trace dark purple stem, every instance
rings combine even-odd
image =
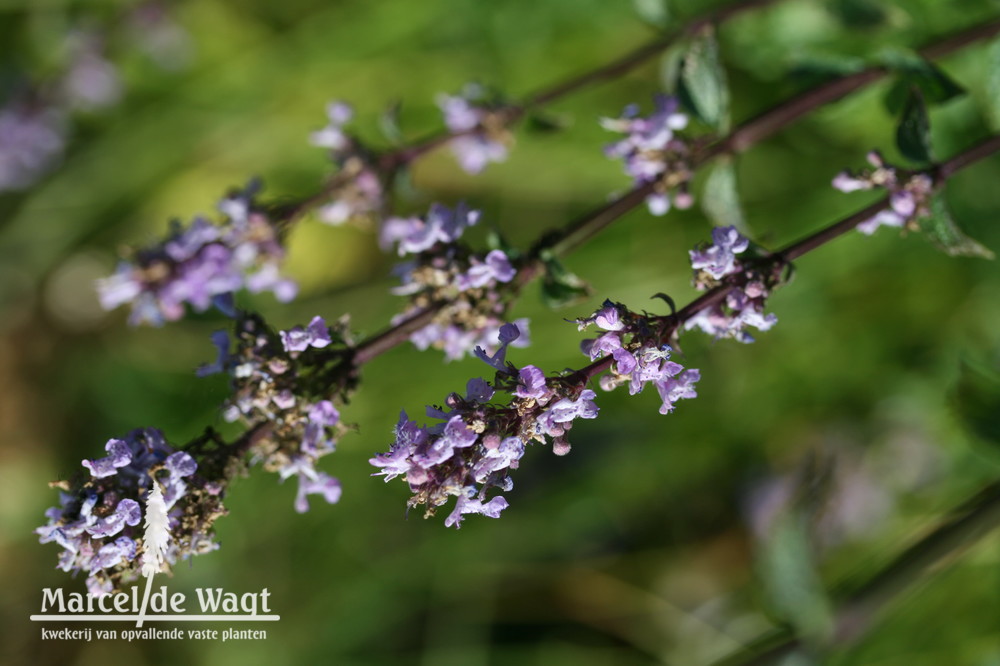
[[[884,76],[885,69],[874,68],[829,83],[783,103],[737,128],[727,137],[715,143],[693,161],[692,170],[719,155],[742,151],[773,134],[809,111],[835,100]],[[626,213],[641,204],[655,185],[645,184],[567,224],[563,229],[546,233],[520,268],[515,288],[520,288],[543,272],[539,256],[547,250],[560,257],[568,254],[598,234]],[[422,310],[402,324],[389,328],[372,339],[361,344],[355,357],[355,365],[360,365],[407,340],[411,332],[430,322],[442,304]],[[888,200],[884,200],[779,252],[785,261],[790,261],[840,235],[885,207]],[[964,32],[921,50],[923,54],[945,55],[973,42],[1000,32],[1000,20]],[[938,168],[937,177],[943,178],[996,150],[994,137],[945,163]],[[702,298],[708,298],[713,292],[708,292]]]

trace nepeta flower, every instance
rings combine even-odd
[[[319,494],[332,504],[340,498],[340,482],[315,468],[320,458],[334,451],[337,440],[344,430],[339,412],[331,400],[324,397],[331,391],[331,380],[324,379],[324,372],[335,370],[342,359],[346,340],[343,326],[332,330],[321,317],[314,317],[306,328],[298,327],[275,334],[259,318],[244,316],[238,321],[234,349],[229,352],[229,342],[216,340],[221,358],[198,374],[208,374],[209,370],[230,374],[234,395],[227,401],[223,415],[227,421],[240,420],[251,426],[260,423],[269,423],[268,436],[260,438],[250,449],[252,460],[261,462],[266,470],[277,472],[282,480],[295,476],[300,484],[294,506],[299,513],[308,510],[307,495]]]
[[[481,211],[470,209],[461,201],[454,209],[435,203],[431,205],[428,213],[425,217],[391,218],[384,224],[379,238],[384,250],[396,243],[399,256],[410,254],[418,254],[429,250],[438,244],[453,244],[460,238],[465,230],[477,224],[481,216]]]
[[[867,156],[867,161],[875,168],[853,175],[848,171],[841,172],[833,179],[832,186],[843,192],[883,188],[890,192],[890,208],[881,211],[871,218],[858,224],[856,228],[865,235],[871,235],[881,226],[915,228],[917,219],[930,215],[930,201],[934,187],[933,179],[926,173],[905,173],[886,163],[878,151],[870,151]]]
[[[497,518],[509,503],[500,495],[487,498],[492,489],[507,493],[513,486],[509,471],[517,468],[529,442],[552,442],[554,452],[562,454],[568,451],[567,433],[576,419],[593,419],[598,414],[593,391],[555,379],[548,379],[534,365],[519,369],[506,361],[506,351],[519,337],[518,328],[510,323],[501,327],[498,348],[491,353],[479,348],[475,354],[495,370],[496,376],[492,386],[479,377],[469,381],[466,398],[452,393],[446,401],[446,408],[428,407],[427,414],[441,421],[433,425],[419,426],[402,411],[390,450],[369,460],[388,481],[402,475],[413,493],[408,506],[426,505],[425,516],[429,517],[452,497],[456,498],[455,507],[445,521],[446,526],[460,527],[465,515],[476,514]],[[512,398],[506,406],[489,402],[501,391]]]
[[[187,304],[200,313],[214,304],[227,312],[231,311],[231,294],[242,287],[254,292],[272,291],[281,302],[293,299],[298,288],[291,280],[281,277],[279,269],[284,253],[276,228],[263,211],[256,207],[253,200],[259,185],[252,183],[244,191],[233,194],[220,202],[219,208],[226,218],[221,224],[214,224],[203,218],[196,218],[187,228],[175,223],[169,237],[157,245],[137,251],[131,261],[122,261],[114,275],[98,281],[98,291],[102,306],[109,310],[127,303],[132,305],[131,324],[149,323],[155,325],[182,318]]]
[[[469,83],[457,97],[444,94],[438,96],[437,102],[444,115],[445,125],[454,136],[450,139],[450,146],[462,169],[471,174],[478,174],[491,162],[500,162],[506,159],[509,145],[513,139],[507,129],[503,106],[487,101],[485,91],[479,86]]]
[[[344,128],[353,119],[354,111],[350,105],[341,101],[330,102],[327,108],[328,125],[310,135],[310,143],[315,146],[328,149],[334,162],[339,168],[337,175],[331,180],[330,201],[317,209],[317,214],[320,220],[332,225],[339,225],[351,220],[366,221],[376,217],[384,206],[384,187],[376,167],[367,151]]]
[[[672,350],[660,340],[662,325],[653,317],[632,313],[624,305],[608,301],[591,317],[576,320],[580,330],[595,324],[606,332],[596,338],[581,342],[581,349],[592,361],[611,356],[613,360],[609,372],[600,378],[600,388],[609,391],[627,383],[631,395],[639,393],[650,383],[656,387],[661,399],[660,413],[666,414],[672,411],[676,400],[697,397],[694,385],[700,377],[699,370],[684,370],[683,366],[670,359]]]
[[[495,348],[500,327],[506,312],[509,292],[499,286],[512,282],[518,273],[515,263],[504,250],[494,249],[482,257],[471,252],[459,242],[464,230],[479,222],[480,213],[460,204],[453,210],[434,203],[426,218],[391,218],[383,228],[381,237],[384,247],[396,243],[400,256],[412,255],[407,262],[398,265],[394,271],[403,283],[392,292],[410,297],[410,305],[391,321],[396,324],[432,305],[439,308],[432,322],[411,334],[410,340],[421,350],[431,347],[442,349],[448,360],[459,359],[472,352],[476,347]],[[527,346],[527,320],[516,320],[521,332],[517,346]]]
[[[47,510],[48,524],[35,530],[42,543],[56,542],[63,548],[58,567],[67,572],[81,571],[87,574],[87,588],[93,594],[107,594],[117,586],[136,577],[142,565],[137,553],[150,551],[154,545],[145,542],[139,551],[141,505],[153,486],[163,487],[159,497],[167,521],[159,527],[169,533],[170,545],[159,544],[161,561],[168,564],[216,549],[211,530],[215,520],[225,513],[217,490],[212,493],[204,479],[195,476],[199,466],[188,452],[174,451],[157,429],[134,430],[124,438],[108,440],[106,458],[82,461],[89,475],[80,475],[72,482],[60,482],[60,506]]]
[[[63,114],[53,107],[40,107],[16,102],[0,109],[0,192],[28,188],[53,168],[65,150],[66,134]]]
[[[649,117],[639,117],[639,106],[633,104],[626,107],[621,117],[616,119],[601,118],[601,126],[608,130],[625,134],[625,138],[606,147],[605,154],[610,158],[623,160],[625,173],[632,178],[635,188],[655,183],[654,192],[647,197],[647,206],[653,215],[662,215],[669,211],[671,204],[671,190],[678,190],[673,195],[673,204],[679,208],[686,208],[692,206],[693,200],[687,189],[687,184],[692,175],[688,161],[690,149],[686,142],[676,137],[675,131],[684,129],[688,122],[687,116],[679,111],[679,101],[674,97],[657,94],[654,98],[655,109]]]
[[[305,329],[297,326],[288,331],[279,331],[285,352],[304,352],[308,347],[322,348],[331,344],[329,329],[322,317],[316,315]]]
[[[702,249],[694,249],[689,252],[692,266],[696,270],[705,270],[712,278],[719,279],[737,270],[736,259],[735,255],[744,252],[749,246],[749,240],[741,235],[734,225],[727,227],[717,227],[712,230],[713,245]]]
[[[779,280],[773,270],[761,272],[752,262],[743,262],[735,255],[744,253],[749,247],[749,240],[744,237],[733,227],[713,228],[713,244],[690,251],[695,286],[701,290],[707,290],[724,284],[730,288],[723,300],[698,312],[684,324],[686,330],[697,328],[716,338],[732,338],[745,343],[753,342],[754,338],[745,330],[748,326],[763,331],[770,329],[777,321],[776,315],[763,313],[764,304],[772,286]]]

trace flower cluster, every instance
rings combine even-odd
[[[104,309],[111,309],[127,303],[131,304],[130,324],[149,323],[155,325],[179,319],[184,315],[186,303],[199,313],[214,304],[225,311],[231,311],[232,292],[244,287],[252,292],[272,291],[279,301],[287,302],[296,296],[297,286],[278,272],[285,253],[275,225],[254,202],[254,196],[259,187],[254,181],[244,191],[234,193],[220,202],[219,207],[225,218],[220,225],[199,216],[186,228],[176,223],[168,238],[154,246],[136,251],[133,257],[120,263],[115,274],[98,282],[99,298]]]
[[[664,334],[663,319],[631,312],[623,305],[606,300],[602,307],[590,317],[576,320],[581,331],[593,325],[604,332],[596,338],[583,340],[581,350],[593,361],[606,357],[613,359],[609,372],[600,377],[601,388],[608,392],[627,383],[631,396],[640,392],[651,382],[658,392],[662,403],[659,410],[662,415],[672,412],[677,400],[698,397],[694,385],[700,378],[700,371],[696,369],[685,370],[683,366],[671,360],[671,347],[660,342]]]
[[[458,499],[444,525],[459,528],[465,514],[479,514],[495,518],[509,505],[502,494],[487,498],[491,487],[505,493],[513,488],[510,471],[517,468],[528,443],[552,441],[554,452],[561,455],[570,451],[566,436],[575,419],[595,419],[599,410],[594,403],[595,393],[576,382],[546,377],[538,368],[530,365],[519,369],[505,360],[506,349],[519,338],[518,327],[506,323],[500,330],[500,347],[491,355],[479,347],[475,354],[497,371],[493,384],[477,377],[468,382],[465,397],[455,393],[448,396],[444,408],[427,407],[428,416],[441,420],[432,426],[419,426],[403,412],[395,431],[395,440],[387,453],[377,455],[369,461],[387,481],[402,475],[413,495],[408,502],[409,508],[426,505],[425,517],[429,517],[453,496]],[[491,402],[498,393],[508,393],[512,399],[505,406]]]
[[[922,172],[908,173],[886,163],[878,151],[870,151],[866,156],[873,169],[864,171],[854,175],[847,171],[840,172],[833,180],[833,186],[843,192],[881,188],[886,189],[890,195],[890,208],[881,211],[871,218],[858,224],[856,228],[866,235],[871,235],[881,226],[910,228],[915,231],[917,219],[930,215],[930,202],[934,187],[933,179],[927,174]]]
[[[36,108],[32,105],[14,103],[0,109],[0,191],[23,189],[33,184],[61,158],[66,142],[64,127],[66,123],[61,113],[53,108]]]
[[[218,361],[199,370],[200,376],[224,371],[230,375],[234,394],[227,402],[223,417],[229,421],[241,420],[247,424],[268,423],[267,434],[256,439],[249,449],[252,462],[261,461],[265,470],[277,472],[282,480],[295,475],[298,479],[298,491],[294,506],[299,513],[309,510],[308,495],[319,494],[329,503],[337,503],[342,492],[338,480],[316,469],[318,459],[334,451],[337,440],[344,430],[338,411],[331,400],[323,398],[330,390],[326,371],[337,364],[341,358],[335,348],[345,341],[343,329],[333,330],[318,316],[306,328],[298,327],[275,334],[258,317],[242,316],[236,324],[235,349],[231,351],[227,333],[220,331],[212,336],[219,352]]]
[[[607,146],[605,152],[608,157],[623,160],[625,173],[631,177],[636,188],[653,184],[653,193],[647,197],[646,202],[650,212],[655,215],[662,215],[668,212],[672,205],[680,209],[689,208],[694,201],[688,190],[688,183],[693,175],[689,162],[690,148],[687,142],[675,136],[675,131],[685,129],[689,118],[680,111],[677,97],[659,95],[654,98],[655,107],[653,113],[647,117],[640,117],[638,105],[629,105],[618,119],[603,118],[600,123],[604,129],[625,134],[625,138]]]
[[[508,118],[506,107],[487,98],[486,92],[480,85],[470,84],[457,96],[442,94],[438,96],[437,103],[443,114],[446,127],[453,135],[449,144],[462,169],[471,174],[479,174],[491,162],[505,161],[512,138],[507,128]]]
[[[779,278],[774,269],[761,268],[752,261],[742,260],[735,256],[746,251],[751,243],[733,227],[717,227],[712,232],[713,244],[690,251],[691,264],[695,271],[694,284],[701,291],[724,285],[730,288],[722,300],[701,310],[685,322],[685,329],[697,328],[716,338],[732,338],[745,343],[753,342],[754,338],[744,329],[749,326],[762,331],[769,330],[777,321],[776,314],[763,312],[766,300]]]
[[[402,285],[394,289],[392,293],[411,297],[409,308],[392,320],[394,325],[432,305],[444,303],[432,322],[414,332],[409,339],[421,350],[431,347],[442,349],[449,361],[469,355],[478,346],[492,352],[498,343],[498,336],[508,305],[504,292],[499,285],[513,282],[517,271],[511,257],[501,249],[493,249],[484,256],[474,254],[458,242],[464,230],[478,222],[480,213],[460,204],[453,210],[435,203],[425,218],[391,218],[383,227],[381,238],[384,246],[396,244],[399,256],[409,256],[409,260],[397,266],[395,273],[401,277]],[[521,319],[516,322],[521,333],[514,346],[527,346],[527,320]]]
[[[139,525],[142,515],[141,505],[156,479],[162,490],[168,517],[171,539],[164,558],[169,563],[217,549],[211,531],[214,521],[226,513],[221,501],[222,487],[197,475],[198,465],[189,453],[173,450],[158,430],[149,428],[132,431],[123,439],[110,439],[106,446],[107,457],[82,462],[90,474],[77,476],[74,481],[54,484],[61,489],[59,506],[47,510],[48,524],[35,530],[42,543],[57,542],[63,549],[57,566],[65,572],[86,572],[88,592],[95,595],[107,594],[121,584],[138,576],[143,545]]]
[[[338,101],[329,104],[327,108],[328,125],[310,135],[310,141],[312,145],[330,150],[332,159],[340,169],[333,181],[330,193],[330,202],[317,209],[317,216],[327,224],[338,225],[350,221],[369,221],[378,215],[384,204],[384,189],[378,173],[367,154],[354,138],[343,129],[353,118],[354,113],[351,105]]]

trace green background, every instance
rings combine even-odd
[[[370,477],[369,456],[388,449],[400,408],[414,415],[486,370],[474,359],[444,365],[440,354],[401,346],[364,367],[362,388],[342,416],[358,426],[321,465],[344,483],[341,503],[293,513],[294,487],[259,469],[233,484],[217,529],[221,550],[177,566],[169,586],[194,598],[194,588],[221,586],[238,593],[268,588],[280,622],[267,626],[266,642],[43,642],[27,615],[39,612],[42,587],[84,588],[54,567],[58,550],[31,533],[57,498],[46,482],[73,474],[82,458],[100,456],[107,438],[156,425],[176,444],[221,421],[216,408],[228,392],[223,378],[195,379],[192,370],[215,355],[207,336],[225,320],[214,312],[155,329],[126,327],[124,311],[100,314],[91,282],[113,270],[118,247],[155,241],[171,218],[210,212],[223,192],[259,174],[267,197],[290,200],[314,192],[330,169],[322,150],[308,146],[307,134],[323,125],[326,101],[345,98],[357,107],[359,133],[379,146],[377,115],[391,102],[402,99],[404,132],[414,138],[441,127],[434,97],[476,79],[516,97],[620,55],[653,36],[627,3],[590,0],[201,1],[176,4],[171,13],[190,35],[193,52],[189,68],[165,73],[116,43],[128,92],[124,103],[104,114],[78,118],[68,155],[59,169],[30,190],[0,198],[0,663],[141,664],[704,664],[737,648],[781,619],[782,576],[767,575],[747,521],[753,489],[774,476],[806,478],[810,459],[839,471],[848,490],[825,497],[824,516],[856,508],[858,531],[823,548],[817,573],[827,587],[865,577],[938,522],[947,509],[999,474],[997,445],[970,435],[955,413],[963,360],[994,369],[1000,360],[1000,274],[993,262],[944,256],[918,235],[884,229],[871,238],[853,233],[801,260],[794,280],[769,301],[780,323],[750,347],[693,334],[682,339],[685,366],[701,368],[700,397],[661,417],[655,395],[599,394],[600,419],[577,424],[567,458],[533,445],[522,462],[502,520],[471,516],[459,532],[405,513],[406,487]],[[398,199],[399,211],[420,212],[432,201],[468,201],[518,247],[628,188],[628,180],[600,148],[612,139],[595,121],[662,89],[655,61],[614,82],[594,86],[551,107],[569,126],[551,135],[519,130],[510,159],[475,178],[461,173],[446,149],[419,161],[412,174],[416,191]],[[742,203],[755,241],[775,248],[861,208],[872,196],[836,193],[828,184],[841,167],[858,167],[873,146],[898,162],[882,83],[812,114],[738,159]],[[807,85],[788,72],[804,62],[870,58],[889,46],[916,46],[998,14],[996,3],[911,1],[889,4],[882,25],[846,28],[821,2],[790,0],[776,8],[734,20],[719,32],[739,123]],[[576,327],[563,319],[589,314],[606,296],[637,309],[663,307],[649,296],[666,291],[680,305],[694,297],[686,251],[709,236],[709,222],[696,210],[655,218],[637,209],[566,260],[595,290],[590,301],[553,313],[530,288],[512,314],[532,318],[532,347],[511,352],[510,360],[554,370],[583,365]],[[827,656],[825,664],[1000,665],[1000,543],[994,535],[899,599],[866,637]],[[280,327],[348,313],[360,334],[378,332],[403,303],[387,294],[392,257],[381,254],[369,231],[306,220],[292,234],[286,270],[302,284],[301,298],[284,307],[268,296],[239,298]],[[0,55],[8,65],[45,72],[68,17],[92,15],[114,23],[124,4],[0,2]],[[971,94],[932,110],[935,150],[947,157],[988,133],[990,60],[981,44],[940,63]],[[992,158],[956,177],[946,192],[968,234],[1000,251],[1000,159]],[[687,2],[676,10],[690,15],[700,3]]]

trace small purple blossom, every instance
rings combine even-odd
[[[82,460],[83,466],[89,469],[93,478],[103,478],[116,474],[118,469],[129,464],[132,459],[132,450],[126,442],[118,439],[110,439],[107,443],[105,449],[109,454],[106,458],[95,460]]]
[[[383,247],[388,247],[396,242],[399,255],[416,254],[429,250],[437,243],[449,244],[459,240],[465,229],[477,224],[481,215],[480,211],[467,208],[466,204],[460,202],[454,209],[436,203],[431,206],[426,217],[392,218],[386,221],[379,236]]]
[[[691,171],[688,161],[690,149],[686,143],[674,135],[676,131],[684,129],[688,123],[688,117],[679,111],[679,103],[676,97],[659,95],[654,98],[654,112],[647,117],[640,117],[638,106],[633,104],[626,107],[621,117],[616,119],[603,118],[600,123],[604,129],[625,134],[625,138],[606,147],[605,154],[610,158],[623,160],[625,173],[632,178],[635,188],[655,182],[654,192],[647,197],[647,205],[651,213],[658,216],[667,213],[672,205],[669,190],[676,189],[672,203],[679,208],[691,207],[693,200],[687,189],[687,183],[691,177]]]
[[[735,256],[747,250],[749,246],[749,240],[739,233],[735,226],[728,227],[717,227],[712,230],[713,244],[705,248],[690,250],[691,265],[696,271],[703,270],[716,280],[720,279],[740,269]]]
[[[310,347],[323,348],[331,344],[330,332],[325,320],[319,316],[315,316],[305,329],[297,326],[288,331],[281,331],[280,335],[284,349],[289,352],[303,352]]]
[[[856,228],[862,233],[870,236],[881,226],[902,228],[915,226],[917,220],[930,214],[930,201],[934,188],[933,179],[927,174],[921,172],[908,174],[886,163],[878,151],[870,151],[866,156],[873,169],[860,172],[856,175],[848,171],[839,172],[832,183],[835,188],[843,192],[881,188],[888,190],[890,197],[890,207],[880,211],[870,218],[859,223]]]
[[[62,156],[66,146],[66,131],[63,113],[53,107],[40,107],[19,103],[14,103],[0,109],[0,192],[25,189],[35,183],[55,166]]]
[[[139,563],[134,539],[141,536],[140,525],[142,514],[140,502],[152,484],[154,474],[164,489],[164,497],[168,507],[176,507],[191,519],[184,521],[172,520],[170,528],[173,533],[172,545],[166,555],[169,563],[215,549],[210,530],[213,521],[224,513],[218,493],[190,493],[189,483],[201,488],[204,482],[194,478],[198,465],[187,452],[173,450],[155,428],[132,431],[125,438],[110,440],[106,448],[110,455],[106,459],[82,462],[91,472],[91,477],[62,485],[66,492],[60,492],[60,506],[46,510],[47,524],[35,530],[41,543],[55,542],[62,547],[58,567],[67,572],[86,572],[88,589],[105,595],[117,585],[138,575]]]
[[[453,96],[442,94],[438,96],[437,103],[443,114],[446,127],[454,135],[450,142],[450,146],[462,169],[471,174],[479,174],[489,163],[505,161],[508,153],[508,145],[511,141],[509,132],[505,129],[501,111],[484,103],[484,91],[479,86],[468,85],[459,96]]]
[[[156,325],[182,318],[186,304],[200,312],[216,304],[225,309],[233,291],[246,287],[251,292],[272,291],[282,302],[293,299],[297,290],[294,282],[282,277],[278,269],[285,255],[275,226],[254,203],[253,199],[260,185],[252,182],[246,189],[221,200],[219,207],[226,217],[220,225],[213,224],[203,218],[196,218],[187,228],[175,223],[168,238],[157,245],[135,252],[133,259],[121,261],[114,275],[98,281],[98,295],[103,308],[109,310],[125,304],[133,306],[130,321],[133,325],[144,323]]]
[[[309,476],[305,474],[299,474],[299,486],[297,496],[294,504],[295,510],[299,513],[304,513],[309,510],[308,495],[320,494],[327,503],[334,504],[338,502],[342,493],[340,482],[335,478],[321,472],[316,472],[314,476]]]
[[[328,125],[310,135],[310,143],[315,146],[329,149],[336,154],[342,153],[352,145],[352,140],[342,128],[353,119],[354,111],[350,105],[342,101],[335,101],[328,104],[327,109]]]

